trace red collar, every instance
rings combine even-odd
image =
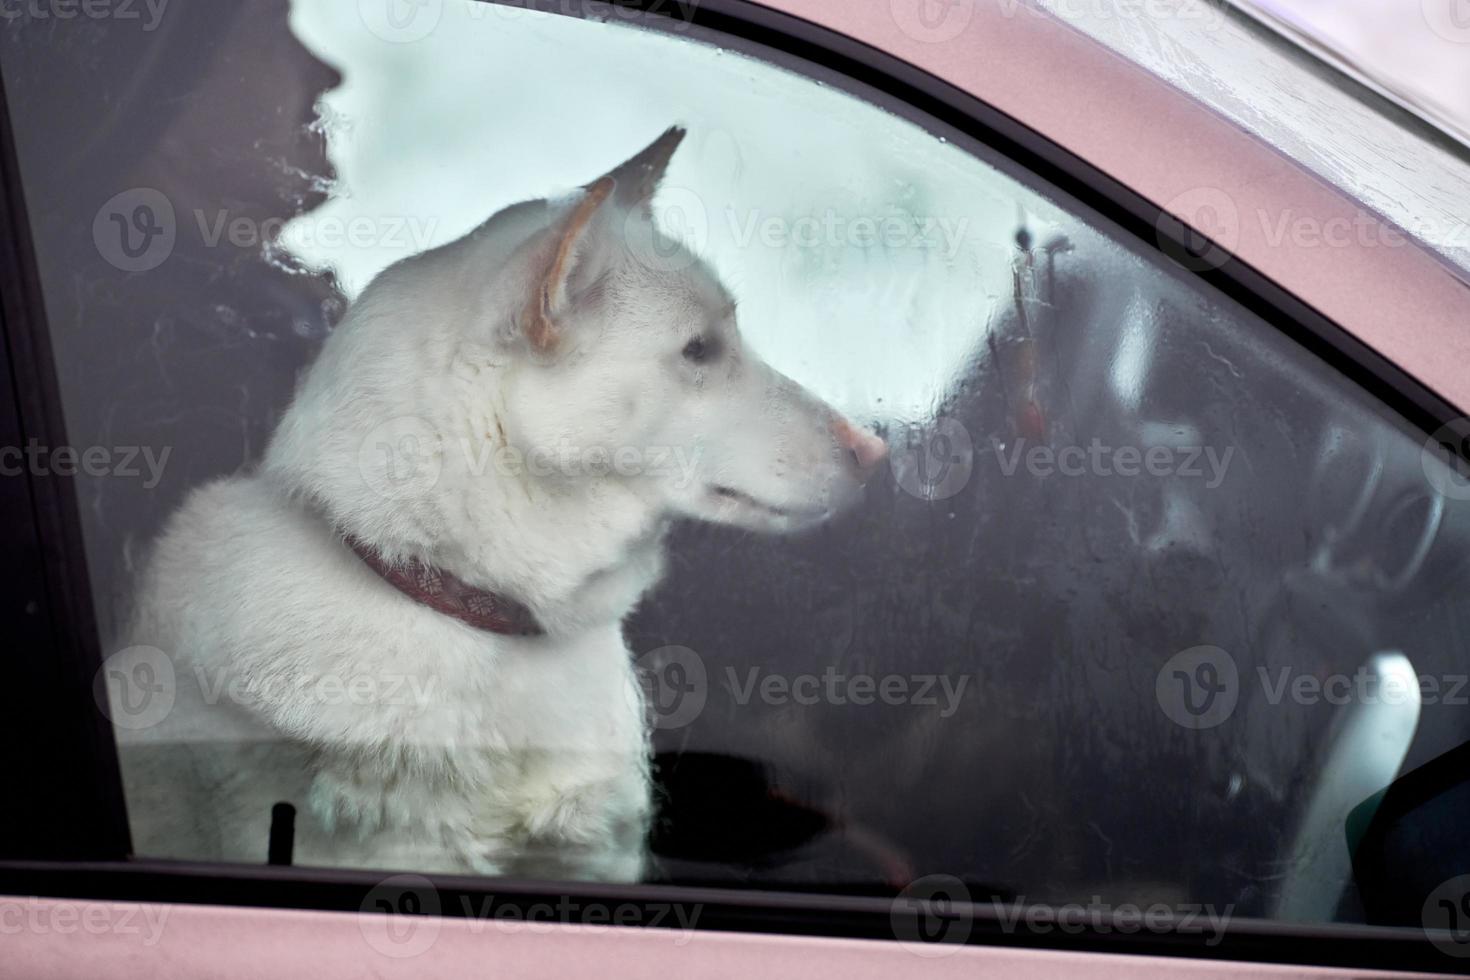
[[[517,601],[498,594],[471,586],[449,573],[413,559],[398,565],[387,563],[381,555],[351,535],[345,535],[344,541],[364,563],[389,584],[414,601],[478,629],[498,634],[514,636],[544,636],[544,631],[530,609]]]

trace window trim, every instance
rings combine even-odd
[[[47,630],[33,631],[37,648],[22,660],[21,682],[10,686],[29,709],[0,716],[10,746],[24,746],[32,788],[56,786],[56,793],[0,816],[10,841],[43,842],[35,851],[55,860],[0,860],[0,893],[89,898],[357,911],[383,875],[349,870],[232,866],[131,859],[114,735],[94,703],[93,679],[102,662],[83,556],[80,517],[74,487],[64,480],[26,476],[31,505],[24,522],[8,522],[8,530],[32,561],[8,571],[11,594],[23,594],[44,573]],[[748,0],[614,0],[614,5],[666,30],[685,22],[861,83],[970,137],[1094,211],[1151,250],[1215,247],[1134,191],[1028,126],[932,74],[850,37]],[[1079,935],[1035,934],[1004,927],[991,905],[974,905],[970,943],[1330,966],[1455,972],[1453,963],[1420,935],[1349,925],[1302,926],[1260,921],[1233,923],[1217,946],[1183,929],[1161,934],[1106,932],[1087,926]],[[460,896],[525,904],[565,895],[587,902],[697,902],[704,907],[698,928],[894,940],[895,906],[889,898],[661,886],[574,885],[425,874],[445,898],[446,914],[454,914]],[[65,442],[59,388],[28,225],[9,113],[0,86],[0,218],[11,233],[0,249],[6,367],[18,397],[0,404],[0,423],[12,423],[15,432],[56,446]],[[1427,434],[1459,416],[1448,402],[1254,268],[1221,249],[1229,257],[1215,268],[1187,270],[1301,345]],[[608,6],[591,0],[490,0],[571,16]]]
[[[1259,920],[1231,920],[1217,942],[1205,923],[1173,922],[1171,931],[1131,931],[1088,923],[1075,932],[1028,930],[1023,924],[1006,922],[992,903],[960,904],[897,901],[878,897],[643,884],[563,883],[422,873],[437,894],[440,918],[471,918],[487,908],[526,911],[549,904],[567,910],[554,924],[609,925],[597,912],[618,905],[638,908],[638,928],[690,928],[705,931],[895,942],[902,935],[931,934],[968,915],[971,927],[942,941],[971,945],[1240,962],[1457,974],[1461,963],[1439,951],[1422,935],[1395,928],[1349,925],[1308,926]],[[0,862],[0,893],[67,899],[215,905],[359,913],[371,909],[389,873],[357,870],[202,864],[148,859],[129,862]],[[697,921],[658,913],[672,904],[698,910]]]
[[[7,745],[26,749],[9,755],[11,784],[27,788],[25,804],[0,807],[0,859],[23,841],[34,845],[27,850],[61,858],[98,859],[122,855],[131,850],[114,733],[94,699],[93,684],[102,663],[75,486],[68,478],[28,473],[0,478],[25,489],[6,490],[5,552],[13,557],[0,572],[0,590],[21,608],[9,610],[10,670],[0,708],[0,730]],[[14,445],[65,445],[66,438],[60,394],[6,96],[0,79],[0,318],[4,344],[0,354],[0,430],[18,437]]]

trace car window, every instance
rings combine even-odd
[[[828,893],[949,895],[1013,911],[1044,904],[1230,919],[1364,922],[1346,823],[1396,778],[1469,741],[1465,589],[1470,490],[1449,461],[1465,447],[1404,420],[1396,392],[1367,390],[1324,354],[1194,276],[1220,253],[1179,264],[974,140],[855,83],[682,23],[570,17],[454,0],[391,17],[372,6],[306,1],[250,13],[177,6],[153,20],[21,18],[5,27],[4,74],[68,431],[68,447],[30,446],[24,467],[75,478],[104,654],[98,706],[114,725],[138,857],[661,882]],[[697,508],[671,495],[668,538],[637,560],[663,567],[623,625],[594,632],[616,652],[591,671],[558,668],[593,631],[570,618],[486,664],[461,662],[477,627],[459,607],[454,632],[414,632],[448,592],[472,605],[525,595],[560,566],[517,561],[578,520],[599,527],[620,514],[621,489],[563,519],[498,526],[506,573],[467,583],[419,565],[396,584],[333,526],[341,487],[275,482],[282,472],[357,474],[372,492],[377,534],[418,525],[414,508],[452,492],[462,464],[424,447],[494,446],[493,422],[476,417],[454,444],[383,406],[398,377],[427,372],[415,398],[470,390],[504,358],[527,357],[506,417],[576,435],[633,404],[666,405],[649,372],[620,388],[590,352],[581,384],[556,380],[559,363],[470,334],[445,351],[411,331],[496,321],[496,296],[461,292],[495,270],[407,259],[460,241],[505,207],[544,197],[598,228],[575,203],[637,184],[673,142],[649,210],[660,233],[619,240],[657,283],[706,268],[726,293],[679,292],[689,322],[739,323],[743,371],[768,364],[781,411],[823,413],[866,486],[796,534],[753,533],[751,521],[683,519]],[[693,454],[753,432],[719,469],[730,482],[775,451],[766,401],[731,399],[683,442],[634,445],[674,485]],[[401,609],[407,635],[312,631],[324,609],[347,624]],[[336,412],[370,417],[371,441],[298,438]],[[667,378],[720,355],[719,330],[671,346]],[[362,298],[398,360],[368,363],[352,304]],[[494,460],[475,472],[487,493],[529,477]],[[604,808],[646,806],[646,826],[600,823]],[[482,544],[438,530],[441,565]],[[608,331],[654,315],[651,304],[606,315]],[[556,297],[533,292],[506,317],[516,324]],[[762,502],[721,483],[725,515]],[[546,253],[578,264],[598,250],[576,242]],[[505,266],[542,253],[484,247]],[[481,704],[524,715],[513,731]],[[581,531],[544,553],[578,554]],[[769,527],[803,523],[783,504]]]

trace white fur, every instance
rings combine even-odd
[[[568,227],[584,193],[510,207],[461,240],[391,266],[366,290],[320,352],[257,471],[198,488],[167,526],[143,575],[128,644],[161,648],[176,671],[176,705],[160,725],[119,732],[136,851],[142,855],[262,862],[273,803],[295,803],[297,863],[631,880],[642,874],[649,802],[647,733],[640,690],[620,623],[661,576],[665,528],[680,515],[781,532],[818,521],[853,500],[882,446],[767,366],[741,343],[730,298],[711,271],[656,231],[649,201],[671,149],[659,158],[641,154],[610,174],[616,190],[584,227]],[[383,582],[340,541],[347,531],[394,560],[413,557],[527,604],[548,635],[522,638],[482,632],[412,601]],[[557,342],[545,350],[528,341],[526,320],[560,243],[573,259],[546,293]],[[640,453],[637,473],[588,466],[516,467],[538,449],[581,461]],[[684,348],[697,335],[721,351],[705,364],[692,363]]]

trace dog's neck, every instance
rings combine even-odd
[[[467,534],[450,538],[451,545],[437,549],[446,567],[472,580],[491,582],[532,609],[549,633],[575,632],[621,622],[662,576],[667,519],[656,514],[634,491],[615,482],[531,487],[510,481],[486,492],[500,491],[496,504],[482,499],[465,508]]]
[[[265,475],[324,522],[391,564],[413,563],[439,570],[472,587],[524,605],[547,635],[565,635],[615,624],[624,619],[663,575],[664,541],[670,520],[634,488],[619,480],[554,481],[484,472],[461,484],[461,474],[446,472],[432,500],[401,501],[334,491],[335,480],[351,486],[357,475],[329,465],[341,458],[325,452],[315,458],[328,464],[301,475],[267,464]]]

